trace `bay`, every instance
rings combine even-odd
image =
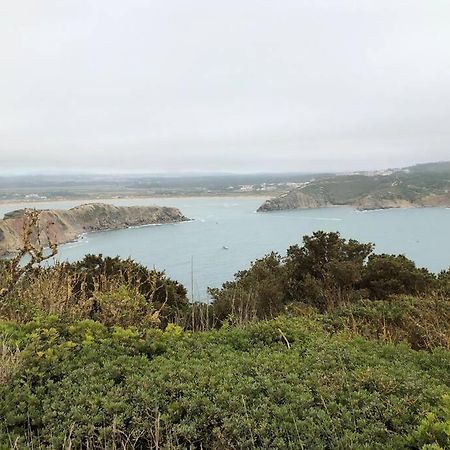
[[[192,221],[178,224],[158,225],[88,234],[76,242],[60,246],[57,259],[72,261],[80,259],[86,254],[90,253],[131,258],[150,267],[165,270],[168,275],[184,284],[190,292],[192,285],[194,297],[199,300],[207,299],[207,286],[218,287],[225,281],[232,279],[234,273],[248,267],[251,261],[273,250],[284,254],[287,246],[301,242],[302,237],[318,230],[339,231],[343,237],[356,239],[362,242],[372,242],[376,244],[376,252],[404,254],[419,265],[436,272],[450,267],[450,209],[441,208],[401,209],[361,212],[345,207],[263,213],[254,212],[264,199],[244,197],[198,197],[194,198],[163,198],[107,200],[103,202],[119,205],[161,205],[178,207]],[[26,206],[40,208],[68,208],[80,204],[79,200],[63,202],[48,202],[0,205],[0,214]],[[193,286],[190,280],[193,272]]]

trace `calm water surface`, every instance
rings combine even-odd
[[[359,212],[347,207],[282,212],[256,213],[257,208],[264,200],[260,198],[178,198],[126,200],[112,200],[107,202],[119,205],[149,205],[154,204],[178,207],[192,222],[95,233],[90,234],[77,242],[61,246],[58,259],[71,261],[79,259],[88,253],[99,253],[110,256],[130,257],[148,266],[165,270],[168,275],[191,288],[191,264],[194,276],[194,296],[201,300],[207,297],[206,286],[219,286],[236,272],[247,267],[251,261],[273,250],[283,254],[288,246],[301,241],[302,236],[317,230],[338,231],[345,237],[375,243],[377,252],[402,253],[420,265],[437,272],[450,266],[450,209],[438,208],[375,211],[369,212]],[[34,203],[36,208],[70,208],[80,202]],[[23,203],[12,205],[0,205],[0,214],[22,207]]]

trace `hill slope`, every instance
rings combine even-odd
[[[408,168],[372,174],[358,174],[334,176],[310,182],[296,189],[267,201],[257,210],[261,212],[302,208],[312,208],[343,205],[353,206],[360,210],[413,207],[441,206],[450,207],[450,164],[444,162],[431,164],[415,166]]]

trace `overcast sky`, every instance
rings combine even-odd
[[[184,171],[307,171],[368,169],[407,165],[416,162],[450,159],[450,0],[10,0],[1,4],[0,23],[0,168],[2,175],[24,170],[177,172]]]

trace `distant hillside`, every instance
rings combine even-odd
[[[413,166],[407,167],[401,170],[412,172],[417,172],[421,173],[426,172],[436,173],[437,172],[445,172],[450,173],[450,161],[442,161],[440,162],[435,162],[418,164]]]
[[[335,174],[285,173],[254,173],[252,174],[216,174],[194,175],[136,175],[130,174],[112,175],[73,175],[11,176],[0,173],[0,201],[30,202],[47,200],[51,201],[60,200],[86,200],[99,201],[97,199],[174,196],[240,195],[256,194],[261,195],[270,191],[273,196],[313,178],[317,179],[324,176],[330,176]]]
[[[265,202],[258,210],[259,212],[304,208],[312,208],[343,205],[353,206],[360,210],[395,208],[439,206],[450,207],[450,162],[423,164],[396,170],[382,171],[371,174],[340,175],[307,182],[302,186]]]

